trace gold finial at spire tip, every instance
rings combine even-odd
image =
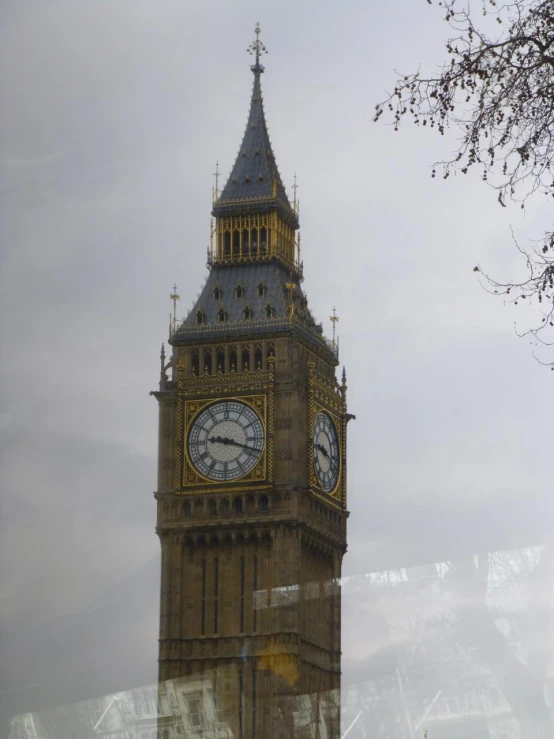
[[[255,28],[256,39],[247,49],[248,53],[255,55],[255,64],[251,68],[254,73],[258,74],[264,71],[264,67],[260,63],[260,55],[267,53],[267,49],[263,43],[261,42],[259,37],[261,30],[259,22],[257,22]]]

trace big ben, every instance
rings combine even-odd
[[[246,130],[228,181],[214,192],[207,280],[193,309],[182,322],[171,321],[168,359],[162,352],[159,403],[159,455],[157,501],[157,527],[162,555],[159,654],[159,680],[163,681],[208,673],[217,677],[221,703],[236,739],[293,735],[293,717],[287,707],[294,696],[337,693],[340,687],[341,624],[340,575],[346,544],[346,429],[349,416],[346,406],[346,378],[337,381],[338,345],[324,337],[322,328],[312,316],[304,290],[297,201],[289,201],[278,170],[266,126],[261,87],[263,46],[257,25],[251,70],[254,78]],[[339,737],[339,721],[336,713],[326,719],[325,736]]]

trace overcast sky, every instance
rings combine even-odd
[[[289,189],[297,172],[306,291],[312,310],[330,335],[329,314],[338,307],[341,360],[347,367],[349,409],[358,419],[349,426],[349,548],[343,570],[354,573],[451,558],[463,553],[543,542],[552,528],[552,438],[548,423],[554,398],[553,374],[534,361],[528,341],[516,338],[513,323],[531,324],[536,308],[509,306],[485,293],[472,269],[477,262],[500,279],[521,276],[525,267],[511,241],[510,226],[521,241],[539,236],[550,215],[539,198],[524,211],[500,208],[478,175],[431,180],[431,163],[455,149],[456,132],[442,137],[409,124],[397,135],[387,123],[372,124],[374,107],[394,85],[395,69],[408,72],[441,60],[446,27],[437,8],[421,0],[361,0],[331,1],[177,0],[3,0],[0,9],[0,116],[2,391],[0,410],[2,497],[2,625],[5,633],[2,687],[10,713],[134,686],[155,678],[158,596],[154,499],[157,443],[157,403],[148,393],[158,385],[160,343],[166,340],[171,286],[178,283],[181,315],[187,314],[204,280],[215,160],[226,178],[232,166],[246,121],[252,80],[247,52],[257,20],[268,52],[262,81],[268,126],[283,181]]]

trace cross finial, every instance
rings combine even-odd
[[[176,306],[177,302],[180,298],[180,296],[177,292],[177,286],[178,285],[174,284],[173,289],[173,293],[169,296],[170,298],[173,302],[173,326],[174,330],[177,322],[176,315]]]
[[[215,202],[218,200],[219,196],[218,182],[219,180],[219,163],[220,162],[216,161],[216,168],[214,173],[215,179],[215,183],[214,196],[213,201]]]
[[[298,215],[297,204],[297,191],[298,187],[297,182],[297,176],[295,172],[294,177],[294,183],[292,187],[293,191],[294,191],[293,208],[295,214]]]
[[[333,328],[332,329],[332,337],[333,335],[332,341],[333,349],[337,348],[336,347],[336,324],[339,320],[339,318],[336,313],[336,307],[333,307],[333,313],[331,317],[330,315],[330,320],[332,323]]]
[[[260,41],[259,37],[261,30],[259,22],[257,22],[255,29],[256,39],[250,46],[247,50],[250,54],[255,54],[255,64],[251,66],[252,71],[256,74],[260,74],[264,71],[264,67],[260,63],[260,55],[268,52],[264,44]]]

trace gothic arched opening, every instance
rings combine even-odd
[[[255,368],[257,369],[261,369],[262,365],[263,358],[262,349],[261,345],[256,345],[255,351],[255,355],[254,359],[255,363]]]

